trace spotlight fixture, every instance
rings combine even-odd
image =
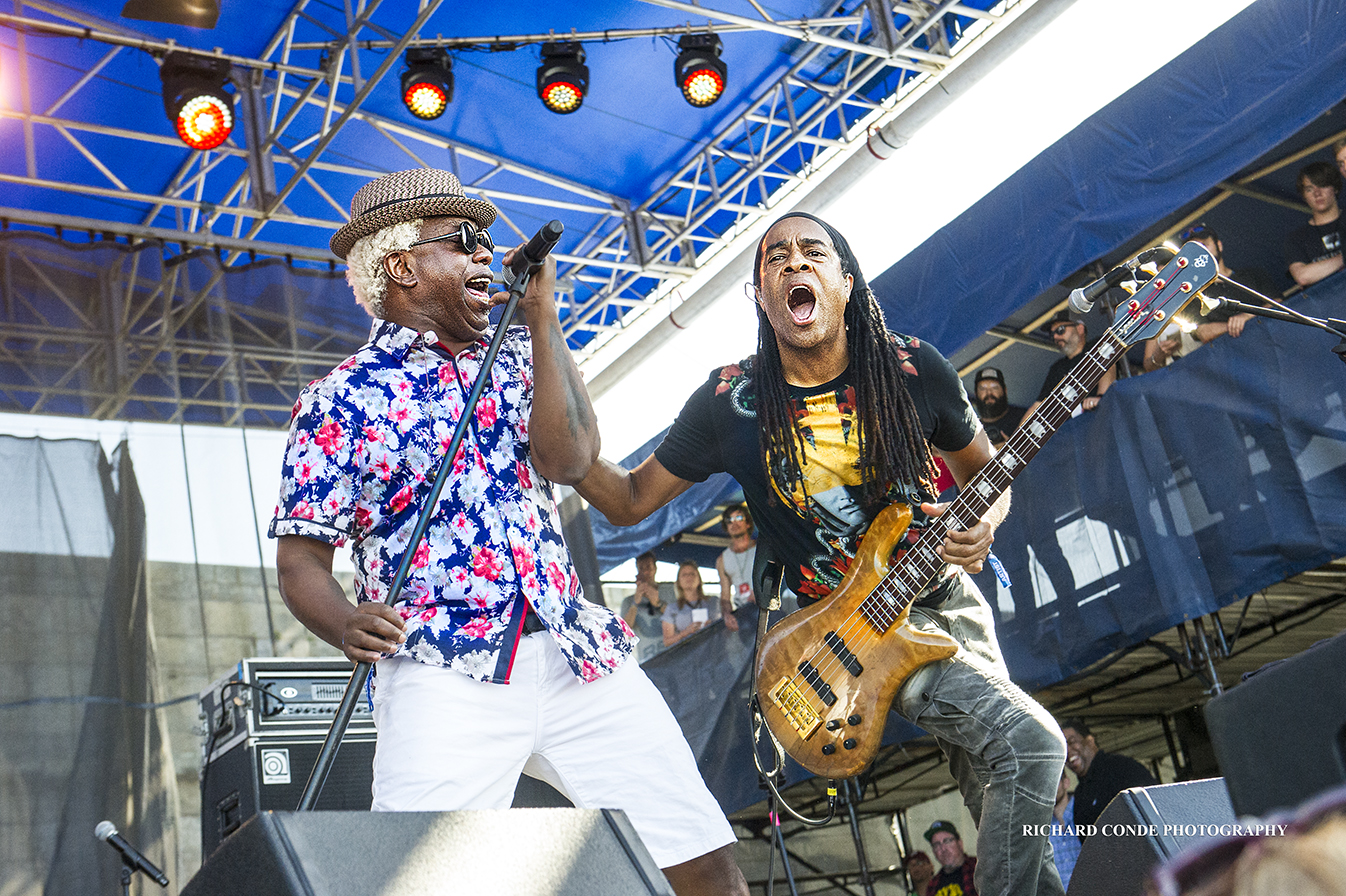
[[[712,33],[683,35],[678,42],[679,53],[674,66],[675,80],[686,101],[694,107],[706,107],[715,103],[723,93],[727,79],[727,66],[720,58],[722,43],[719,37]]]
[[[166,55],[160,68],[165,112],[183,142],[195,150],[209,150],[220,146],[229,136],[233,128],[232,95],[223,90],[230,77],[231,65],[227,60],[173,52]]]
[[[549,110],[559,114],[569,114],[580,108],[588,91],[589,69],[584,63],[585,55],[582,45],[576,42],[549,42],[543,44],[541,49],[542,63],[537,70],[536,83],[538,96]]]
[[[437,47],[408,49],[405,58],[406,68],[401,77],[402,99],[408,110],[417,117],[426,120],[433,120],[442,115],[453,96],[453,82],[452,65],[447,50]]]

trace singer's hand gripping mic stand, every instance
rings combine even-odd
[[[388,606],[395,605],[409,572],[416,548],[425,535],[431,517],[468,427],[518,302],[532,277],[563,232],[561,221],[553,220],[547,224],[522,248],[504,274],[509,296],[484,358],[480,372],[471,389],[438,470],[385,600]],[[355,668],[297,807],[298,811],[313,810],[372,667],[372,663],[360,662]]]

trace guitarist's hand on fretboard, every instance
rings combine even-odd
[[[967,530],[957,530],[951,527],[937,552],[943,561],[963,567],[970,573],[979,573],[994,541],[994,531],[987,521],[981,520]],[[933,518],[941,515],[951,506],[949,502],[933,504],[924,502],[920,507],[921,511]]]

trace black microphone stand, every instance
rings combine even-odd
[[[439,497],[453,467],[453,463],[490,374],[491,369],[519,300],[546,253],[542,252],[542,257],[516,274],[511,282],[507,281],[509,296],[485,355],[480,372],[473,385],[453,433],[449,446],[442,459],[430,492],[419,516],[384,603],[392,607],[397,600],[410,570],[416,549],[425,534]],[[297,807],[297,811],[308,811],[314,808],[372,667],[368,661],[356,665]],[[553,228],[557,239],[560,234],[560,222],[553,221],[546,227]],[[519,250],[527,258],[531,245]],[[505,277],[510,277],[511,270],[507,267]]]
[[[1333,318],[1315,318],[1301,313],[1275,300],[1265,297],[1272,308],[1253,305],[1227,298],[1221,298],[1214,301],[1207,299],[1203,300],[1203,312],[1209,313],[1217,308],[1294,323],[1319,329],[1337,336],[1340,341],[1331,350],[1346,364],[1346,321]]]

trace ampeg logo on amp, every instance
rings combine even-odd
[[[242,660],[232,672],[200,693],[200,701],[203,741],[203,758],[207,760],[232,747],[243,738],[289,737],[310,734],[325,735],[338,709],[352,671],[352,665],[344,659],[286,658],[251,658]],[[361,694],[347,732],[353,734],[373,734],[374,728],[366,696]]]

